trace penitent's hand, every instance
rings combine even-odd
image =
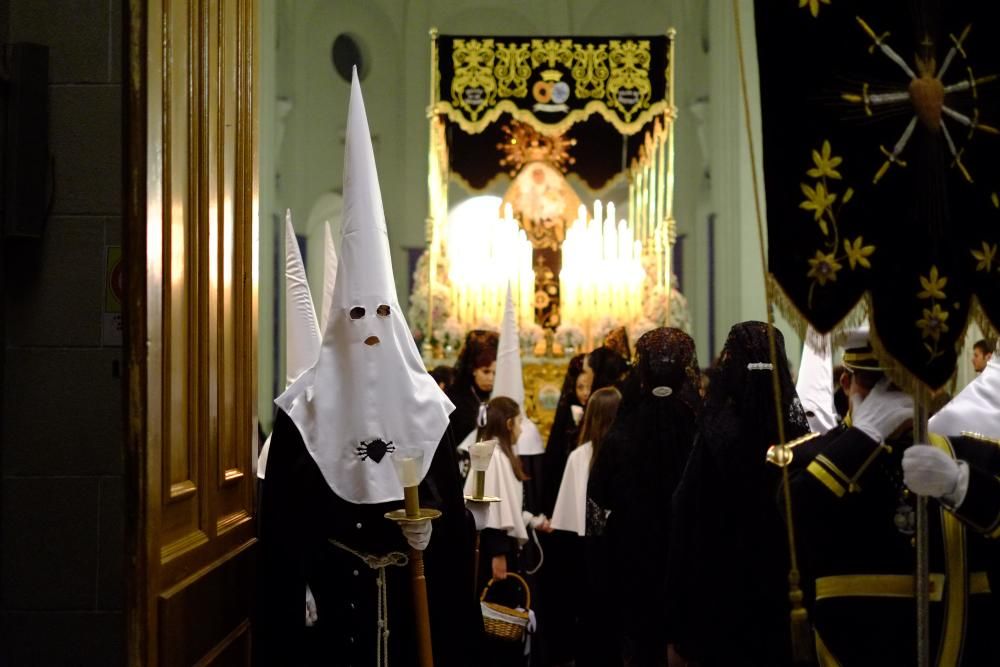
[[[410,547],[418,551],[422,551],[426,549],[431,538],[432,526],[431,521],[421,521],[417,522],[400,522],[399,526]]]
[[[496,580],[505,580],[507,577],[507,562],[506,555],[500,554],[492,558],[492,577]]]

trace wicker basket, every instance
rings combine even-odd
[[[513,608],[486,600],[487,595],[496,580],[491,578],[481,593],[481,607],[486,634],[496,639],[515,642],[522,641],[528,624],[531,600],[530,588],[525,580],[517,574],[509,573],[508,577],[515,579],[520,583],[525,595],[525,602],[522,609]]]

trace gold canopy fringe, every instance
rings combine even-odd
[[[955,377],[954,371],[949,380],[937,388],[932,388],[914,375],[891,354],[887,350],[880,337],[873,320],[869,316],[871,295],[866,291],[857,304],[843,320],[830,330],[831,340],[835,340],[840,334],[852,328],[859,326],[868,320],[872,348],[890,380],[902,389],[915,397],[922,396],[933,398],[944,392]],[[772,274],[768,273],[767,280],[769,294],[768,298],[796,330],[803,339],[809,323]],[[982,331],[985,337],[995,338],[1000,330],[989,318],[976,297],[973,296],[968,316],[958,341],[964,340],[970,323],[975,322]]]
[[[551,124],[541,121],[529,110],[519,108],[513,101],[504,99],[485,112],[477,121],[470,121],[460,109],[456,109],[449,101],[441,100],[433,104],[429,111],[431,115],[438,114],[444,115],[468,134],[477,134],[496,121],[502,114],[507,113],[517,120],[529,125],[543,134],[550,135],[563,134],[576,123],[585,120],[595,113],[599,115],[622,135],[630,136],[639,133],[645,125],[659,116],[670,113],[672,100],[661,100],[651,103],[649,107],[638,113],[633,121],[626,122],[602,100],[591,100],[581,109],[572,110],[559,122]]]

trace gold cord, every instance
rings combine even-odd
[[[778,364],[774,323],[773,300],[767,268],[762,211],[760,199],[760,190],[756,168],[756,157],[753,139],[749,98],[743,49],[742,30],[738,0],[733,0],[733,7],[745,125],[750,158],[756,221],[758,234],[759,250],[763,270],[768,330],[769,351],[772,364],[777,368]],[[801,590],[795,536],[788,466],[782,466],[782,483],[790,562],[789,579],[789,598],[791,605],[790,617],[793,660],[798,662],[811,660],[814,650],[814,645],[809,625],[807,610],[803,607],[803,594]],[[774,371],[772,377],[779,442],[779,447],[786,447],[786,441],[782,408],[780,379]]]

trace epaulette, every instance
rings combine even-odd
[[[960,436],[984,442],[999,446],[1000,446],[1000,439],[992,438],[980,433],[968,431],[962,431]]]
[[[788,465],[792,462],[794,455],[794,448],[823,434],[815,432],[811,432],[786,443],[783,447],[780,445],[772,445],[768,450],[766,456],[766,461],[779,467],[783,467]]]

